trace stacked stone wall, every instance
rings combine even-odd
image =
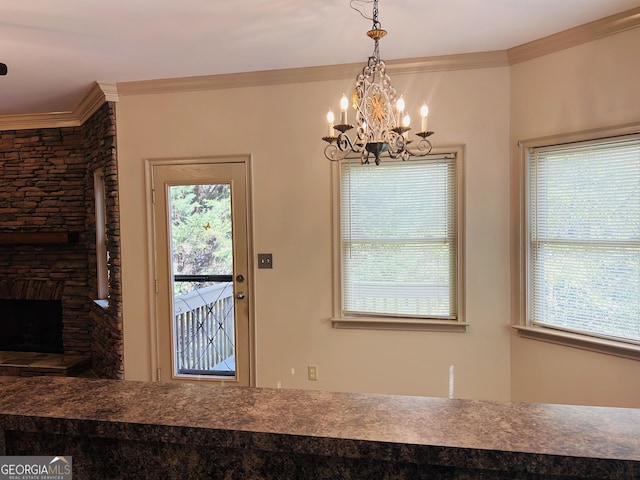
[[[121,268],[117,161],[116,138],[115,103],[105,103],[84,125],[85,153],[87,158],[85,202],[86,206],[86,230],[89,259],[89,283],[92,300],[107,300],[107,306],[100,306],[92,302],[91,309],[91,317],[93,321],[92,349],[92,364],[95,373],[102,378],[124,378],[122,311]],[[109,257],[107,266],[109,274],[109,295],[107,299],[98,299],[96,244],[94,178],[94,171],[101,169],[104,176],[105,192],[107,247]]]
[[[31,242],[18,235],[0,244],[0,277],[4,283],[49,282],[62,283],[63,343],[65,355],[91,355],[96,375],[107,378],[123,378],[120,267],[120,250],[116,152],[115,105],[108,101],[81,126],[0,131],[0,233],[68,233],[71,240],[64,242]],[[110,280],[108,308],[100,307],[93,302],[97,297],[95,239],[95,204],[93,196],[93,170],[103,168],[107,190],[107,222]]]
[[[86,164],[82,128],[78,127],[6,131],[0,133],[0,231],[4,233],[30,232],[45,233],[61,232],[77,234],[78,241],[63,243],[36,243],[22,242],[18,236],[14,243],[10,240],[0,246],[0,275],[5,282],[46,281],[65,282],[62,294],[63,322],[63,344],[65,353],[73,355],[90,355],[91,323],[89,319],[87,278],[88,268],[86,243],[85,184]]]

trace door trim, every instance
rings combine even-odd
[[[153,185],[153,168],[157,166],[222,164],[227,163],[244,163],[246,174],[245,182],[247,217],[247,254],[248,270],[252,277],[249,283],[248,307],[249,311],[249,386],[256,386],[257,370],[255,309],[255,265],[253,219],[253,203],[252,186],[253,182],[252,167],[252,155],[248,154],[238,155],[153,158],[144,158],[145,170],[145,185],[147,252],[148,300],[150,314],[149,323],[150,356],[149,361],[152,381],[159,381],[158,319],[156,301],[156,268],[157,254],[155,232]]]

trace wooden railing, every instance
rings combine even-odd
[[[235,362],[233,292],[233,286],[231,282],[216,284],[212,286],[195,290],[187,294],[174,297],[174,308],[175,320],[174,324],[176,360],[178,373],[203,375],[228,376],[235,374]]]

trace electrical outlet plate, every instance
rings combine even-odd
[[[258,268],[263,269],[272,269],[273,267],[273,261],[272,254],[270,253],[258,253]]]
[[[317,366],[313,365],[308,365],[308,380],[315,381],[319,380],[318,379],[318,370]]]

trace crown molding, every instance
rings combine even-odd
[[[262,86],[295,83],[301,83],[336,80],[350,78],[362,70],[362,63],[334,65],[239,73],[128,82],[118,83],[118,93],[122,96],[184,92]],[[386,61],[387,71],[392,74],[413,74],[437,71],[508,66],[506,51],[487,52]]]
[[[507,50],[509,64],[513,65],[585,43],[636,28],[640,26],[640,7],[610,16],[530,42],[511,48]]]
[[[501,67],[509,65],[506,51],[503,50],[499,51],[495,51],[460,54],[427,57],[386,61],[387,68],[388,72],[398,74],[416,74],[443,71],[488,68]],[[358,65],[362,68],[362,64]]]
[[[106,102],[117,102],[119,98],[116,84],[99,82],[95,82],[90,91],[73,111],[69,112],[56,112],[35,114],[13,115],[0,116],[0,131],[46,128],[72,127],[81,125],[99,108]]]
[[[285,69],[201,76],[161,79],[118,83],[118,93],[122,96],[169,93],[261,86],[265,86],[292,83],[303,83],[315,81],[331,80],[337,78],[348,78],[352,73],[358,64],[345,64],[339,65]]]
[[[78,120],[72,112],[52,112],[50,113],[15,115],[10,115],[0,116],[0,131],[13,130],[36,129],[43,128],[68,127],[79,126]]]
[[[117,102],[119,98],[117,86],[116,84],[100,82],[96,82],[88,94],[84,98],[76,108],[73,113],[79,121],[79,125],[83,124],[94,113],[106,102]]]

